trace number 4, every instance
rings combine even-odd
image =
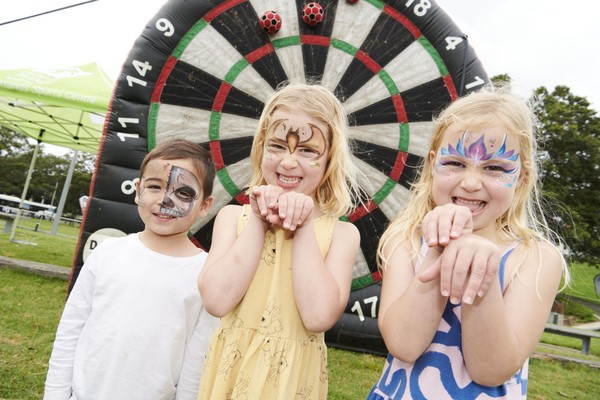
[[[461,37],[449,36],[445,38],[446,44],[447,42],[446,50],[455,50],[458,45],[459,44],[463,41],[463,37]]]
[[[144,77],[147,71],[148,71],[152,70],[152,66],[146,61],[142,63],[143,62],[136,60],[132,60],[132,64],[140,76]]]

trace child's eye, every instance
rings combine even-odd
[[[174,191],[175,196],[180,200],[184,202],[188,203],[195,199],[196,194],[194,190],[190,188],[179,188]]]
[[[269,150],[273,152],[281,152],[286,150],[286,147],[282,145],[275,143],[269,143],[268,147],[268,151]]]
[[[448,160],[450,161],[443,161],[439,163],[443,166],[461,168],[465,165],[460,162],[456,161],[452,161]]]
[[[496,173],[510,174],[514,173],[517,169],[517,167],[513,168],[506,166],[495,165],[485,166],[485,170],[489,172]]]
[[[498,166],[488,166],[484,168],[488,171],[495,172],[507,172],[507,171],[504,167]]]
[[[149,184],[145,186],[146,189],[155,190],[162,190],[162,187],[160,185],[154,184]]]
[[[316,150],[311,148],[305,147],[303,147],[298,149],[298,153],[304,157],[311,158],[317,157],[321,154]]]

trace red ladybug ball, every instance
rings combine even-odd
[[[275,11],[266,11],[261,17],[259,21],[261,29],[263,29],[266,33],[271,34],[275,34],[280,30],[282,25],[282,21],[280,15]]]
[[[313,27],[322,21],[324,17],[324,11],[321,5],[315,2],[311,2],[307,4],[303,7],[302,18],[305,23]]]

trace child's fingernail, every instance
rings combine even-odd
[[[452,232],[451,233],[451,237],[456,237],[458,236],[458,232],[454,231]]]
[[[440,242],[446,242],[448,239],[446,237],[442,236],[441,238],[440,236]]]
[[[442,296],[447,297],[449,296],[449,292],[447,290],[443,290],[442,292]]]
[[[467,298],[464,298],[463,302],[470,305],[471,304],[473,303],[473,299],[469,296],[465,297]]]
[[[456,297],[452,297],[450,301],[451,301],[451,303],[455,305],[459,304],[459,299]]]
[[[485,292],[482,290],[480,291],[479,291],[477,295],[480,297],[484,297],[483,296]]]

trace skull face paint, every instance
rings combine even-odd
[[[149,170],[140,183],[140,191],[139,189],[140,202],[146,204],[155,202],[159,202],[159,212],[163,214],[178,218],[187,216],[193,208],[201,192],[200,184],[193,173],[183,168],[168,163],[164,163],[162,171],[156,175],[152,173],[157,171]]]

